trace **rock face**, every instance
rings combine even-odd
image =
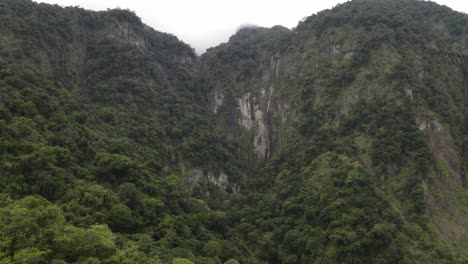
[[[225,191],[232,194],[238,194],[241,189],[240,185],[233,183],[229,182],[229,177],[225,172],[215,173],[210,171],[206,171],[199,169],[194,168],[194,169],[189,170],[183,178],[182,183],[185,186],[190,190],[192,190],[196,187],[200,187],[208,183],[212,184]]]
[[[211,100],[211,110],[215,115],[219,110],[219,108],[223,105],[224,95],[215,91],[214,92],[213,97]]]
[[[440,165],[443,169],[435,173],[435,179],[438,183],[435,191],[433,186],[432,191],[425,183],[426,201],[428,211],[432,221],[436,227],[444,237],[446,239],[460,244],[468,235],[468,219],[458,207],[456,199],[453,195],[454,192],[458,192],[464,188],[465,183],[463,158],[459,151],[454,139],[449,130],[445,127],[437,120],[431,120],[430,118],[418,117],[416,120],[416,124],[419,130],[423,132],[426,136],[426,142],[433,157]]]
[[[278,137],[278,132],[283,124],[280,120],[287,119],[287,111],[289,103],[284,100],[278,100],[278,89],[281,70],[281,54],[275,49],[255,49],[243,60],[238,61],[234,60],[224,62],[219,66],[218,56],[222,53],[228,52],[247,43],[255,43],[262,40],[268,36],[285,37],[291,32],[283,27],[276,27],[271,29],[259,28],[252,28],[242,29],[235,35],[231,37],[231,41],[207,52],[201,59],[209,69],[221,73],[217,79],[210,78],[211,95],[211,112],[225,125],[225,130],[238,138],[243,139],[247,146],[241,152],[252,162],[269,160],[274,152]],[[222,70],[227,67],[232,67],[239,70],[229,72]]]
[[[138,32],[137,28],[132,24],[126,22],[122,22],[108,29],[108,36],[112,38],[115,38],[121,41],[123,40],[124,41],[131,44],[141,48],[146,48],[146,44],[144,36],[142,32]]]
[[[280,56],[276,55],[270,57],[270,66],[266,72],[264,73],[263,82],[264,87],[260,88],[260,93],[247,92],[236,99],[237,107],[239,114],[238,125],[252,132],[254,135],[251,142],[255,154],[258,159],[264,159],[268,160],[271,156],[274,147],[277,128],[273,126],[271,120],[276,110],[274,99],[275,88],[277,85],[280,68]]]

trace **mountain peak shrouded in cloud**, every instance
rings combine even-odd
[[[93,10],[104,10],[118,7],[135,11],[137,15],[141,17],[144,23],[159,31],[167,32],[175,35],[185,42],[190,44],[198,54],[202,54],[207,48],[215,46],[222,42],[226,42],[233,33],[238,29],[239,25],[252,24],[264,27],[271,27],[275,25],[282,25],[288,28],[294,28],[300,20],[322,10],[331,8],[346,1],[342,0],[319,0],[315,1],[299,0],[295,1],[261,0],[218,1],[212,0],[190,1],[177,0],[173,1],[123,0],[103,0],[99,1],[89,0],[34,0],[38,2],[43,2],[65,6],[78,6]],[[436,0],[437,3],[447,5],[457,11],[468,12],[468,1],[462,0]]]

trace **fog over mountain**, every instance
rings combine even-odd
[[[198,54],[204,53],[206,49],[227,41],[241,24],[252,24],[265,27],[271,27],[275,25],[280,25],[290,28],[294,28],[301,19],[322,10],[331,8],[340,3],[347,2],[343,0],[294,0],[290,1],[278,0],[250,0],[228,1],[205,0],[197,1],[180,0],[170,1],[158,0],[154,1],[144,0],[102,0],[98,1],[92,0],[34,0],[40,2],[58,4],[62,6],[80,6],[87,9],[96,10],[104,10],[118,7],[135,11],[145,23],[157,30],[174,34],[182,40],[192,46]],[[435,0],[439,4],[448,6],[457,11],[468,13],[468,1],[462,0]]]

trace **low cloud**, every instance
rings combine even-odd
[[[35,0],[39,2],[43,2],[65,6],[79,6],[87,9],[98,10],[104,10],[118,7],[132,10],[141,17],[143,22],[156,30],[173,34],[183,41],[191,45],[199,55],[207,49],[227,41],[242,25],[257,25],[263,27],[271,27],[275,25],[280,25],[290,28],[295,27],[300,20],[322,10],[331,8],[346,0],[297,0],[293,1],[275,0],[244,0],[230,1],[208,0],[189,1],[185,0],[152,0],[98,0]],[[436,0],[437,3],[447,5],[453,9],[468,13],[468,0]]]

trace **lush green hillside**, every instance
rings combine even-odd
[[[251,27],[240,29],[229,41],[197,57],[191,48],[173,36],[155,31],[142,23],[136,15],[126,9],[98,12],[33,3],[26,0],[0,0],[0,7],[0,215],[0,263],[381,263],[466,263],[468,259],[468,192],[466,188],[465,169],[468,163],[468,16],[430,2],[407,0],[355,0],[309,17],[292,30],[277,26],[270,29]]]
[[[268,144],[278,152],[244,190],[245,198],[239,197],[238,209],[230,212],[237,221],[234,225],[257,255],[271,263],[426,263],[466,261],[467,227],[465,168],[466,164],[467,55],[468,16],[431,3],[412,1],[354,1],[310,17],[300,23],[292,33],[283,37],[272,28],[266,41],[262,31],[249,38],[243,30],[228,43],[209,51],[201,59],[213,70],[227,64],[230,70],[212,76],[214,102],[219,104],[217,114],[224,121],[230,101],[238,104],[236,114],[238,127],[248,130],[247,136],[253,134],[251,144],[267,130]],[[278,39],[273,49],[270,44],[271,39]],[[249,66],[248,61],[255,61],[256,65]],[[222,61],[228,56],[229,62]]]
[[[54,260],[70,263],[138,263],[170,261],[175,257],[207,256],[202,250],[208,242],[219,235],[210,226],[219,214],[207,207],[206,203],[192,196],[182,183],[186,168],[229,173],[233,179],[242,177],[232,153],[235,149],[207,119],[206,103],[199,66],[193,50],[172,36],[154,31],[141,23],[140,19],[129,11],[117,10],[96,13],[76,8],[66,8],[15,0],[0,2],[1,31],[0,84],[0,151],[2,203],[0,227],[0,247],[2,263],[49,263]],[[220,190],[214,187],[213,195]]]

